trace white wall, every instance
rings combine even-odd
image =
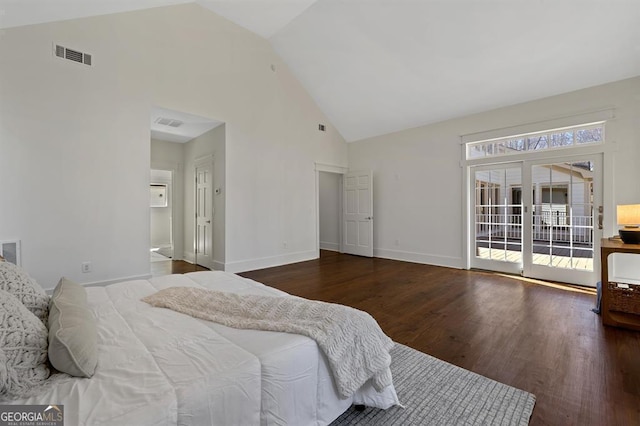
[[[87,30],[86,37],[81,34],[82,29],[72,23],[67,30],[53,25],[28,27],[4,30],[0,39],[0,154],[0,201],[0,236],[22,240],[23,267],[45,288],[53,288],[62,275],[81,282],[103,281],[118,278],[146,276],[149,270],[149,216],[148,209],[149,147],[148,108],[145,104],[144,86],[135,73],[122,81],[119,77],[118,63],[107,67],[97,65],[90,71],[75,63],[56,61],[51,55],[52,41],[58,38],[82,48],[88,43],[98,55],[100,62],[113,60],[117,47],[93,39],[99,31]],[[81,273],[81,264],[84,260],[92,262],[92,273]],[[67,35],[74,32],[78,35],[67,39]]]
[[[612,152],[605,163],[605,188],[613,189],[604,193],[605,223],[604,236],[617,234],[615,222],[615,204],[640,203],[640,169],[637,165],[640,153],[640,77],[635,78],[448,121],[356,142],[349,144],[349,169],[373,169],[375,178],[374,195],[374,251],[377,256],[409,260],[454,267],[463,267],[462,239],[463,208],[461,154],[461,136],[532,123],[537,123],[606,108],[614,108],[615,118],[606,123],[606,138]],[[619,272],[624,275],[635,273],[618,265]]]
[[[225,162],[225,144],[226,136],[225,125],[223,124],[200,136],[190,141],[184,145],[185,153],[185,205],[184,236],[185,258],[191,262],[195,262],[194,242],[195,238],[195,164],[198,159],[209,155],[213,156],[213,188],[220,188],[221,193],[213,196],[213,257],[215,269],[225,270],[225,214],[226,202],[225,177],[226,173]]]
[[[150,163],[149,111],[153,104],[226,122],[226,240],[225,261],[227,269],[236,271],[312,258],[316,255],[315,162],[346,165],[347,145],[265,40],[193,3],[139,11],[7,29],[0,35],[0,194],[0,239],[22,239],[23,266],[46,288],[52,288],[63,274],[82,283],[115,280],[149,275],[149,231],[148,190]],[[92,68],[52,56],[53,42],[93,54]],[[79,270],[82,261],[93,261],[93,273],[83,274]],[[317,132],[319,122],[327,123],[327,132]]]
[[[319,172],[319,237],[320,241],[319,248],[329,250],[340,251],[340,223],[342,214],[341,209],[341,189],[342,175],[337,173]]]

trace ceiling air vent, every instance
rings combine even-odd
[[[185,124],[182,121],[174,119],[160,117],[155,120],[155,123],[159,124],[176,128],[182,126],[180,125]]]
[[[65,59],[91,66],[92,64],[92,58],[90,54],[84,53],[76,50],[70,49],[60,45],[55,44],[55,56]]]

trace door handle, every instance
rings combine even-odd
[[[369,217],[364,218],[367,220],[371,220],[374,218],[371,216]]]
[[[206,223],[210,224],[211,222],[211,220],[207,220]]]
[[[603,229],[603,207],[601,206],[599,206],[598,211],[599,211],[598,220],[598,229],[601,230]]]

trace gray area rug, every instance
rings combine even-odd
[[[529,393],[498,382],[443,361],[397,343],[391,351],[392,359],[391,367],[395,387],[400,401],[406,408],[395,407],[385,410],[367,407],[364,411],[357,411],[353,406],[332,423],[331,426],[364,425],[404,426],[409,425],[528,425],[535,402],[535,396]]]

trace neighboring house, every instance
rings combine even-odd
[[[0,36],[0,199],[0,237],[22,240],[23,265],[46,288],[52,288],[62,274],[81,282],[105,282],[145,276],[149,273],[149,189],[150,151],[149,110],[155,104],[225,122],[225,153],[215,158],[224,163],[224,179],[223,268],[234,272],[311,259],[317,255],[316,163],[374,171],[374,255],[460,268],[468,266],[464,240],[464,200],[461,143],[465,136],[500,129],[531,131],[584,122],[593,113],[609,108],[614,119],[606,123],[608,136],[604,172],[604,234],[615,234],[615,204],[640,201],[640,183],[639,153],[640,76],[629,79],[359,141],[346,143],[266,40],[195,4],[181,5],[6,29]],[[575,186],[547,188],[541,179],[536,194],[545,224],[551,218],[566,222],[566,197],[588,199],[588,171],[555,169],[554,175],[577,178]],[[59,60],[51,53],[53,42],[92,54],[92,67]],[[517,205],[518,187],[513,186],[495,189]],[[91,260],[94,270],[88,275],[82,274],[80,264]],[[318,123],[326,124],[326,132],[318,132]]]

